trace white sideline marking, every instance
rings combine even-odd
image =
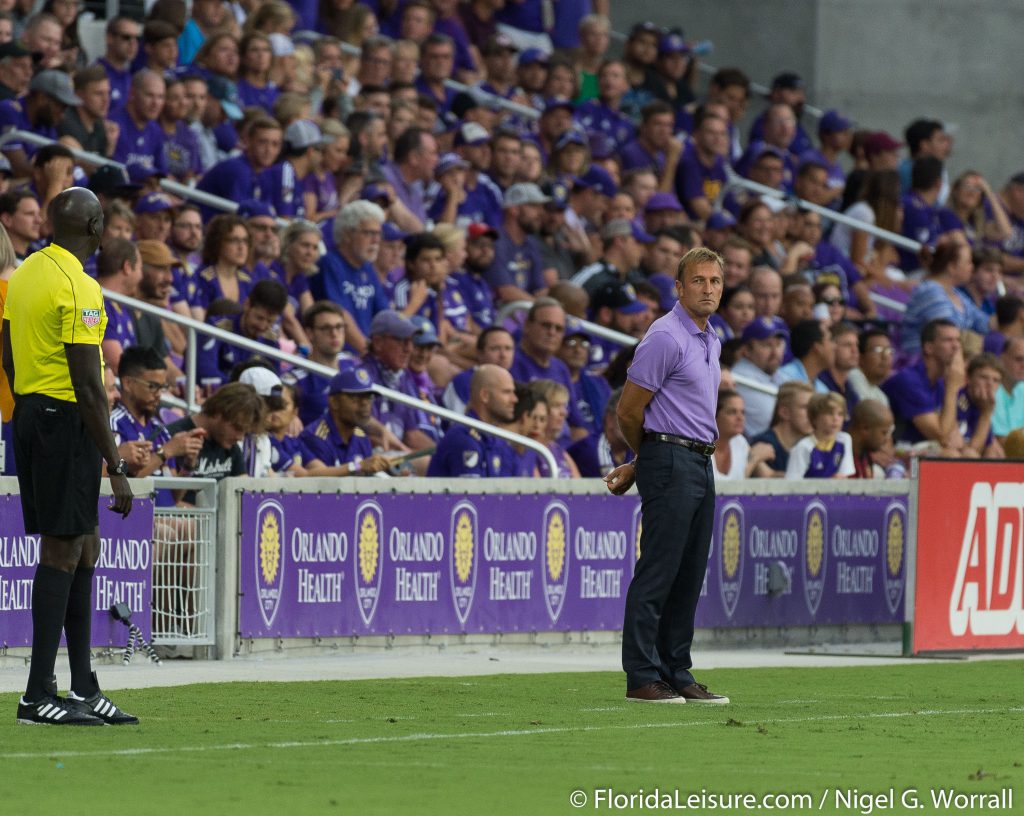
[[[204,746],[154,747],[95,751],[39,752],[0,753],[0,759],[45,759],[73,757],[124,756],[260,749],[271,748],[279,749],[331,747],[443,740],[482,739],[568,733],[585,733],[606,731],[721,726],[723,721],[716,719],[692,722],[649,723],[621,725],[571,727],[559,727],[467,733],[424,733],[392,736],[364,737],[333,740],[272,742],[268,743],[236,743]],[[870,713],[855,715],[828,715],[796,718],[750,719],[748,724],[786,724],[865,719],[881,719],[923,716],[940,716],[974,714],[1003,714],[1024,712],[1024,707],[1004,708],[933,710]]]

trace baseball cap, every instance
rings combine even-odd
[[[564,334],[564,338],[566,339],[573,336],[577,336],[581,335],[585,336],[589,336],[588,332],[585,329],[581,320],[571,315],[566,317],[566,328]]]
[[[521,67],[534,64],[548,65],[549,61],[549,54],[538,48],[527,48],[520,53],[517,64]]]
[[[276,218],[276,212],[274,208],[270,203],[253,199],[240,201],[236,213],[237,215],[244,218],[267,217]]]
[[[618,188],[608,171],[597,165],[591,165],[583,175],[575,179],[574,186],[578,188],[595,190],[599,194],[609,197],[616,196]]]
[[[478,123],[474,122],[466,122],[461,124],[456,133],[454,144],[456,147],[467,145],[472,146],[491,142],[491,136],[487,129]]]
[[[594,310],[605,307],[613,309],[623,314],[635,314],[646,310],[647,306],[638,300],[634,289],[632,285],[622,281],[613,281],[604,285],[596,291],[591,299],[591,306]]]
[[[323,145],[332,141],[324,137],[319,127],[310,120],[301,119],[293,122],[286,128],[284,135],[284,143],[293,150],[302,150]]]
[[[281,396],[283,385],[279,376],[269,369],[262,366],[254,366],[243,371],[239,376],[239,382],[252,386],[260,396],[265,397]]]
[[[145,265],[164,267],[180,266],[179,262],[174,256],[167,245],[163,241],[148,239],[136,241],[137,247],[142,261]]]
[[[516,53],[520,50],[511,38],[506,34],[500,32],[491,36],[484,45],[481,53],[485,56],[497,53],[500,51],[510,51]]]
[[[465,169],[471,166],[469,163],[456,153],[445,153],[439,159],[435,168],[434,177],[439,178],[444,174],[453,169]]]
[[[680,32],[670,32],[663,35],[659,41],[658,52],[658,57],[674,54],[689,53],[691,49]]]
[[[207,79],[209,94],[219,101],[226,116],[234,120],[239,120],[243,119],[243,114],[236,84],[232,81],[216,74],[211,74]]]
[[[747,342],[754,340],[763,340],[775,337],[782,337],[788,341],[789,333],[783,322],[777,318],[765,317],[758,317],[745,327],[742,334],[742,341]]]
[[[657,192],[652,195],[645,206],[644,211],[646,213],[665,211],[682,212],[683,208],[678,198],[674,193],[668,192]]]
[[[588,139],[581,131],[574,127],[567,130],[559,136],[554,145],[553,150],[559,151],[572,144],[583,146],[588,146]]]
[[[392,336],[402,340],[410,338],[418,331],[415,325],[397,311],[388,309],[376,313],[371,321],[369,336],[384,335]]]
[[[834,133],[842,132],[852,127],[852,121],[835,109],[830,109],[824,113],[819,123],[819,134]]]
[[[659,295],[659,305],[662,311],[671,311],[674,307],[678,299],[675,287],[675,278],[663,273],[655,273],[648,278],[648,282],[652,284],[658,291]]]
[[[142,185],[150,179],[156,177],[162,177],[167,175],[151,164],[136,161],[127,163],[126,167],[129,178],[133,183]]]
[[[386,188],[376,184],[367,184],[362,189],[360,195],[361,199],[378,203],[383,201],[385,206],[389,206],[391,202],[391,194]]]
[[[37,91],[47,94],[61,103],[68,106],[80,106],[83,102],[74,92],[72,81],[68,74],[58,70],[48,69],[35,74],[28,87],[28,91]]]
[[[360,366],[350,366],[333,376],[330,382],[328,391],[329,395],[345,393],[361,394],[366,393],[372,393],[374,384],[370,375],[366,369]]]
[[[382,224],[382,233],[381,240],[385,242],[402,241],[409,235],[400,229],[397,225],[392,222],[387,221]]]
[[[487,237],[496,240],[499,236],[497,231],[486,223],[478,222],[474,222],[467,225],[467,237],[469,241],[483,237]]]
[[[128,197],[142,189],[141,184],[131,183],[127,171],[118,165],[109,164],[101,166],[89,177],[88,186],[94,193],[108,195],[118,194]]]
[[[660,36],[663,32],[662,28],[652,21],[643,21],[633,25],[630,31],[629,37],[631,38],[642,33],[648,33]]]
[[[558,211],[565,211],[568,207],[569,189],[563,181],[557,181],[546,182],[541,188],[544,194],[550,197],[550,202],[546,205],[548,209]]]
[[[772,82],[772,89],[787,90],[797,90],[805,88],[804,80],[795,72],[789,71],[776,75]]]
[[[513,185],[507,189],[504,195],[503,208],[531,204],[548,204],[552,199],[543,192],[537,184],[530,182],[521,182]]]
[[[656,239],[644,230],[637,222],[625,219],[612,219],[604,225],[601,231],[601,236],[603,240],[610,240],[616,237],[625,236],[631,236],[641,243],[651,243]]]
[[[460,119],[464,118],[465,114],[471,110],[481,107],[480,101],[475,95],[467,91],[459,91],[453,98],[449,108],[450,112]]]
[[[749,149],[751,153],[751,164],[756,162],[766,155],[771,155],[776,157],[785,161],[787,157],[786,153],[780,148],[776,146],[763,141],[759,141],[751,146]]]
[[[883,152],[898,150],[903,144],[884,131],[878,131],[871,134],[864,140],[863,147],[866,155],[873,156]]]
[[[557,109],[565,109],[571,112],[575,109],[572,101],[566,97],[549,97],[544,100],[542,115]]]
[[[737,227],[737,222],[734,216],[726,210],[714,212],[709,216],[704,227],[709,230],[723,230]]]
[[[436,330],[433,323],[427,318],[421,315],[416,315],[409,318],[409,321],[413,324],[416,329],[416,333],[413,337],[414,346],[440,345],[440,341]]]
[[[158,192],[152,192],[141,197],[136,203],[134,210],[135,214],[150,214],[163,212],[174,209],[174,204],[166,194]]]

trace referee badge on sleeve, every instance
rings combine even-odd
[[[101,321],[101,310],[97,309],[82,309],[82,316],[81,318],[84,325],[89,328],[93,328],[99,325]]]

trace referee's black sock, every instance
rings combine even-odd
[[[33,638],[28,683],[26,689],[25,699],[30,702],[37,702],[50,693],[49,688],[53,674],[72,583],[74,579],[73,574],[40,564],[35,573],[32,595]]]
[[[77,695],[84,698],[92,696],[98,689],[92,675],[90,646],[91,634],[91,600],[94,569],[79,566],[74,575],[70,590],[64,623],[68,654],[71,671],[71,689]]]

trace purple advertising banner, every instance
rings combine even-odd
[[[124,646],[128,638],[128,628],[114,620],[109,611],[113,604],[123,602],[133,611],[132,622],[137,625],[148,639],[151,633],[152,582],[151,578],[153,514],[153,503],[150,497],[135,498],[130,515],[125,520],[107,510],[110,498],[102,495],[99,501],[101,552],[94,576],[92,646]],[[39,556],[39,536],[25,535],[19,495],[0,495],[0,643],[11,647],[31,645],[32,636],[31,605],[32,582]]]
[[[639,499],[597,495],[435,494],[393,494],[379,495],[246,493],[241,502],[239,631],[243,638],[599,630],[620,628],[625,596],[639,550],[641,527]],[[699,627],[779,626],[854,623],[896,623],[902,621],[907,526],[907,497],[831,496],[719,496],[711,556],[696,621]]]

